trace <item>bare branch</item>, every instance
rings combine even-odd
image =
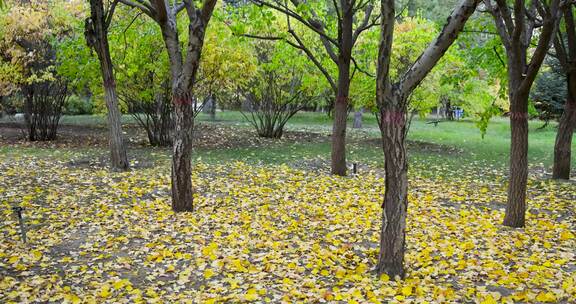
[[[263,0],[251,0],[254,4],[261,6],[265,6],[278,11],[287,15],[297,20],[301,23],[315,32],[322,37],[327,40],[335,46],[339,47],[338,42],[333,38],[327,35],[324,30],[320,23],[311,22],[287,7],[288,6],[274,4]]]
[[[152,0],[154,4],[156,12],[157,20],[160,24],[165,24],[168,20],[168,5],[166,1],[164,0]]]
[[[568,51],[569,49],[568,55],[573,65],[576,65],[576,27],[572,10],[571,4],[564,8],[564,16],[566,32],[566,37],[568,44]]]
[[[296,41],[299,49],[301,49],[315,65],[321,72],[325,77],[334,91],[335,92],[337,91],[337,87],[336,84],[331,76],[324,66],[321,63],[314,55],[305,45],[298,35],[291,29],[289,29],[289,32]]]
[[[113,0],[109,7],[109,8],[106,13],[104,27],[105,30],[107,31],[110,25],[113,18],[114,12],[119,0]]]
[[[511,45],[510,33],[502,15],[501,10],[497,7],[492,4],[491,0],[485,0],[484,2],[486,6],[494,18],[496,27],[503,44],[505,45],[506,49],[509,49]]]
[[[512,14],[506,2],[506,0],[495,0],[497,4],[496,8],[500,14],[505,25],[507,32],[510,37],[514,35],[513,34],[515,28],[515,24],[512,18]],[[521,2],[522,6],[523,4],[523,0]]]
[[[499,54],[497,49],[495,45],[493,48],[493,50],[500,62],[503,67],[506,67],[506,64]]]
[[[140,3],[134,2],[130,0],[119,0],[119,2],[127,6],[141,10],[143,13],[147,15],[153,19],[156,19],[156,13],[154,9],[149,5],[144,5]]]
[[[568,56],[566,51],[566,47],[563,41],[561,34],[559,30],[558,35],[556,35],[553,42],[554,44],[555,53],[553,57],[557,58],[561,65],[564,72],[567,72],[569,67]]]
[[[186,10],[189,20],[194,20],[196,17],[196,8],[194,3],[193,0],[183,0],[184,6]]]
[[[515,22],[513,26],[513,30],[511,33],[511,40],[512,46],[517,45],[521,42],[521,38],[524,31],[526,27],[525,24],[525,20],[526,10],[524,4],[524,0],[515,0],[514,9],[514,18]],[[507,10],[507,6],[504,0],[497,0],[499,8],[504,11]],[[506,15],[504,15],[504,20],[506,20]]]
[[[368,4],[365,8],[364,13],[364,17],[362,21],[359,26],[358,26],[354,32],[353,37],[353,45],[356,42],[360,34],[371,26],[375,25],[374,20],[372,23],[368,23],[370,22],[370,18],[374,7],[372,4]]]
[[[351,57],[351,61],[352,61],[354,65],[354,69],[357,70],[362,73],[369,77],[374,78],[377,76],[373,74],[372,74],[365,70],[361,68],[357,62],[354,57]],[[353,77],[353,74],[350,78],[351,81]]]
[[[524,90],[528,91],[534,80],[551,44],[553,37],[558,29],[561,13],[559,0],[551,0],[549,8],[549,12],[547,16],[542,16],[543,18],[544,25],[539,36],[538,44],[529,63],[526,71],[526,75],[521,84],[519,90]]]

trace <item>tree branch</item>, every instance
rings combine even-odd
[[[113,0],[107,12],[106,13],[104,25],[104,30],[107,31],[110,25],[113,18],[114,12],[119,0]]]
[[[381,7],[381,13],[382,19],[379,49],[377,60],[378,64],[377,71],[377,100],[381,101],[381,97],[385,97],[387,92],[391,91],[390,75],[389,74],[391,59],[392,45],[393,41],[394,25],[396,20],[395,15],[395,0],[382,0]],[[382,105],[379,101],[378,106],[383,111]],[[378,125],[382,127],[382,123]]]
[[[134,2],[130,0],[119,0],[119,2],[127,6],[141,10],[142,12],[150,17],[155,20],[156,18],[156,13],[154,9],[150,5]]]
[[[436,64],[456,39],[461,31],[462,31],[467,20],[474,12],[477,6],[481,0],[463,0],[460,4],[452,13],[438,37],[433,41],[404,75],[399,82],[399,85],[402,96],[408,96],[424,78]]]
[[[361,68],[360,67],[354,57],[351,57],[351,61],[352,61],[354,65],[354,69],[357,70],[362,73],[369,77],[374,78],[377,76],[373,74],[372,74],[365,70]],[[352,77],[351,75],[350,80],[352,80],[353,76]]]
[[[201,17],[204,24],[204,25],[208,24],[209,21],[213,13],[217,0],[204,0],[201,12]]]
[[[500,9],[492,4],[491,0],[485,0],[484,2],[486,6],[494,18],[496,27],[503,44],[508,49],[510,48],[511,44],[510,34],[509,34],[507,25],[506,25]]]
[[[164,0],[150,0],[155,2],[154,3],[154,4],[156,12],[156,20],[161,24],[165,24],[168,20],[168,11],[167,2]]]
[[[526,75],[521,84],[519,90],[529,90],[547,53],[554,35],[558,29],[561,11],[559,5],[560,5],[559,0],[551,0],[547,16],[542,16],[543,18],[544,25],[539,36],[538,44],[529,63],[526,71]]]
[[[335,92],[337,91],[337,87],[334,81],[329,73],[325,68],[309,49],[307,48],[303,42],[298,36],[292,29],[289,29],[289,33],[293,36],[296,41],[298,46],[294,45],[296,44],[291,44],[292,46],[296,46],[297,48],[302,50],[314,64],[321,72],[325,77],[334,91]]]
[[[315,24],[311,23],[303,17],[287,7],[283,5],[278,5],[274,4],[261,0],[251,0],[254,4],[261,6],[265,6],[285,14],[297,20],[301,23],[315,32],[322,37],[327,40],[335,46],[340,47],[336,40],[329,36],[325,33],[322,27],[318,28],[319,24]]]
[[[370,23],[370,18],[374,7],[372,4],[368,4],[365,8],[364,13],[364,17],[362,21],[358,27],[356,29],[353,34],[353,45],[355,44],[358,38],[362,32],[375,25],[376,23],[373,21],[378,20],[378,18],[374,20]]]

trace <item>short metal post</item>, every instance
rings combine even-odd
[[[357,163],[353,163],[353,174],[357,174],[358,170],[358,165]]]
[[[21,233],[22,240],[25,244],[27,242],[26,233],[26,229],[25,224],[22,213],[24,209],[25,208],[23,208],[19,206],[14,206],[16,207],[12,207],[13,210],[17,215],[19,222]]]

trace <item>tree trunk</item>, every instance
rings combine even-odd
[[[528,165],[527,161],[528,151],[528,114],[527,110],[528,100],[528,93],[524,92],[515,92],[511,91],[510,97],[511,103],[510,123],[511,129],[511,141],[510,164],[509,176],[508,197],[505,216],[503,225],[517,228],[524,227],[525,223],[526,197],[526,192],[528,172]]]
[[[193,128],[194,124],[193,115],[192,98],[188,95],[174,95],[174,105],[175,127],[173,141],[172,174],[172,207],[175,212],[189,211],[193,211],[193,194],[191,177],[192,171],[191,165]]]
[[[348,100],[346,96],[339,94],[335,101],[334,114],[334,118],[332,134],[332,174],[343,176],[346,176],[346,149],[345,145],[346,139],[346,127]]]
[[[362,128],[363,109],[363,108],[361,108],[357,110],[354,115],[354,119],[353,128]]]
[[[338,80],[336,97],[334,107],[334,118],[332,134],[331,173],[337,175],[346,176],[346,130],[348,111],[350,80],[350,71],[351,55],[353,44],[352,36],[353,18],[353,10],[346,7],[347,1],[342,1],[343,6],[342,9],[343,13],[342,20],[342,38],[341,49],[338,58]]]
[[[123,138],[121,123],[121,114],[119,110],[112,61],[110,56],[107,33],[106,16],[104,12],[103,4],[102,0],[90,0],[91,12],[91,18],[86,24],[86,38],[89,46],[95,49],[99,59],[104,88],[105,98],[108,114],[109,138],[111,157],[111,165],[113,169],[123,171],[129,168],[125,144]]]
[[[121,114],[118,108],[118,102],[113,75],[110,79],[106,74],[111,75],[112,72],[111,67],[105,75],[103,69],[105,97],[108,112],[109,140],[111,155],[111,164],[113,169],[116,170],[124,171],[129,169],[129,165],[125,145],[123,138],[121,123]]]
[[[408,166],[406,157],[405,140],[406,117],[405,112],[400,108],[394,107],[381,111],[381,127],[382,141],[385,158],[385,190],[384,201],[382,205],[383,211],[382,227],[380,237],[380,249],[377,270],[378,274],[386,273],[392,278],[399,275],[402,279],[405,273],[403,266],[405,246],[405,234],[407,210],[407,205],[408,177],[407,179]]]
[[[210,113],[210,117],[213,122],[214,121],[216,120],[216,115],[217,101],[216,97],[212,94],[210,96],[211,102]]]
[[[177,29],[171,24],[162,27],[163,35],[168,51],[171,64],[174,123],[173,147],[171,179],[172,189],[172,209],[176,212],[193,211],[192,167],[191,163],[194,120],[194,109],[193,87],[200,62],[201,51],[203,46],[205,30],[205,24],[199,19],[190,20],[186,60],[182,62]]]
[[[570,177],[571,165],[571,149],[573,133],[576,126],[576,75],[569,73],[567,77],[568,94],[564,109],[564,112],[560,120],[554,150],[553,179],[564,179],[568,180]]]

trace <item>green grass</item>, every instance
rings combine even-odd
[[[442,122],[436,126],[428,124],[429,120],[415,118],[412,122],[408,138],[412,141],[417,141],[440,145],[433,151],[409,149],[412,165],[433,171],[439,165],[456,169],[465,167],[472,162],[479,162],[489,166],[501,169],[507,167],[509,159],[510,132],[508,118],[497,118],[490,122],[487,132],[484,138],[474,122],[469,120]],[[193,159],[211,162],[242,161],[269,164],[289,163],[304,160],[330,160],[330,143],[327,137],[319,141],[296,143],[283,141],[263,147],[254,147],[211,149],[198,149]],[[368,163],[381,166],[383,162],[383,154],[378,139],[380,135],[376,120],[373,115],[364,115],[364,128],[358,130],[349,128],[348,134],[347,157],[350,162]],[[533,166],[551,167],[556,130],[555,124],[551,124],[546,128],[539,131],[542,121],[531,121],[529,139],[529,163]],[[326,135],[331,134],[331,120],[323,113],[302,112],[294,116],[287,126],[287,130],[316,132]],[[0,147],[0,154],[7,156],[24,153],[41,156],[52,155],[59,158],[70,158],[76,155],[83,155],[93,153],[106,153],[105,149],[74,149],[53,151],[49,149],[30,148]],[[201,113],[196,119],[201,123],[226,125],[231,126],[231,132],[243,132],[251,127],[241,113],[236,111],[218,112],[216,121],[212,121],[208,115]],[[90,116],[63,116],[61,125],[73,125],[106,127],[106,117],[102,115]],[[154,155],[162,155],[161,159],[168,159],[169,149],[159,150]],[[126,115],[122,118],[124,124],[136,124],[133,117]],[[443,153],[443,146],[457,149],[461,153]],[[137,154],[149,154],[146,149],[138,149]],[[576,153],[573,153],[573,162],[576,163]],[[576,152],[576,140],[572,146]],[[348,124],[351,126],[351,116]]]

